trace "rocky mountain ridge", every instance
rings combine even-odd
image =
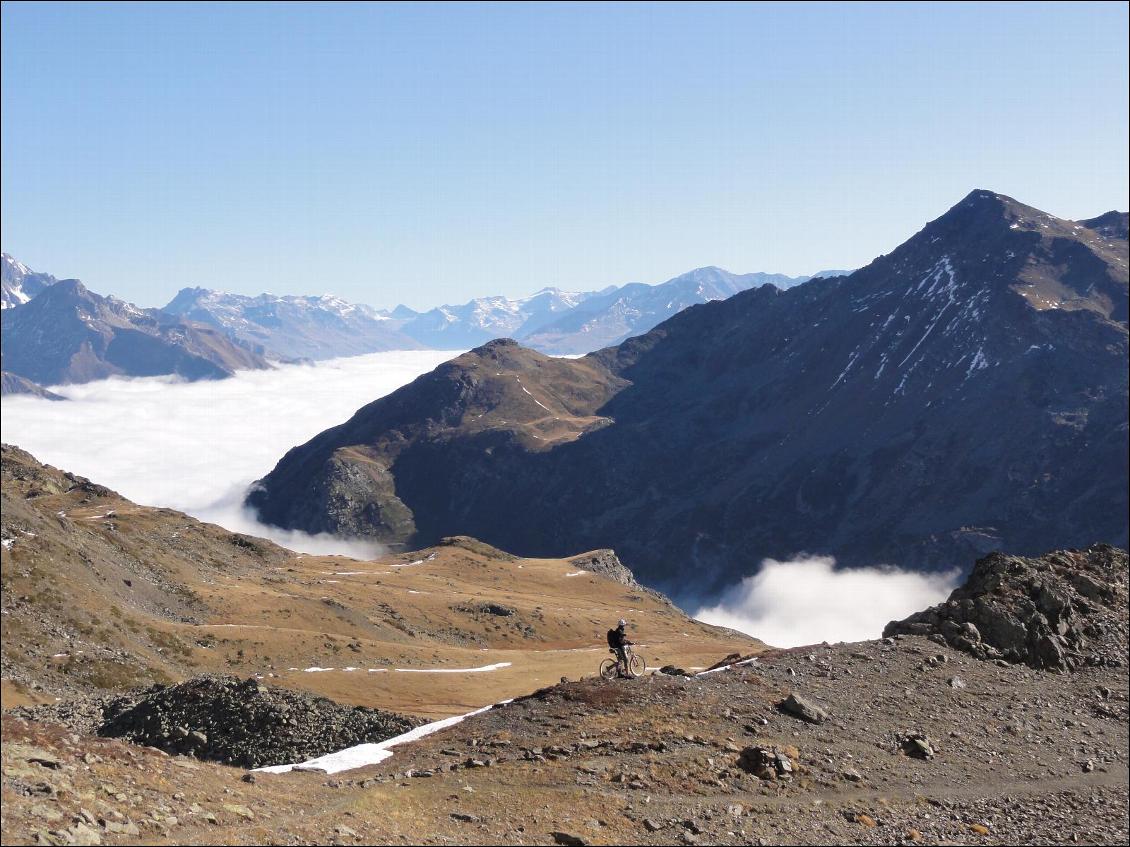
[[[59,281],[50,274],[36,272],[4,252],[0,257],[0,309],[8,309],[24,304],[48,287]]]
[[[358,411],[351,420],[290,451],[247,498],[264,520],[282,526],[420,545],[451,533],[468,534],[526,555],[553,555],[581,547],[613,547],[642,581],[691,602],[688,592],[708,594],[756,570],[762,557],[786,559],[800,551],[833,553],[842,564],[951,568],[998,548],[1030,554],[1058,546],[1127,540],[1127,241],[1117,239],[1119,217],[1103,216],[1097,230],[1052,216],[990,191],[975,191],[898,248],[848,277],[820,278],[784,292],[769,285],[684,311],[645,335],[577,360],[554,360],[507,340],[488,343]]]
[[[185,321],[156,309],[140,309],[130,303],[91,292],[77,280],[64,280],[52,284],[25,303],[2,311],[2,352],[4,369],[37,383],[48,385],[85,382],[115,375],[136,376],[177,375],[191,380],[225,378],[238,369],[261,369],[269,366],[262,356],[233,342],[226,333],[203,325]]]
[[[61,401],[67,399],[60,395],[50,391],[34,382],[16,374],[4,370],[0,376],[0,392],[3,396],[14,395],[27,395],[55,401]]]

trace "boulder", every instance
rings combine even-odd
[[[936,753],[935,745],[928,736],[919,734],[910,734],[903,737],[900,742],[900,748],[904,754],[910,757],[925,760],[932,759]]]
[[[744,771],[764,780],[788,779],[794,774],[794,766],[792,760],[786,753],[776,747],[747,746],[741,752],[738,758],[737,766]]]
[[[810,723],[822,723],[828,719],[829,715],[823,708],[793,692],[778,704],[777,708],[783,712]]]

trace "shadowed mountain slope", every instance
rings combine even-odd
[[[975,191],[900,247],[849,276],[819,279],[783,292],[769,285],[687,310],[647,334],[575,361],[553,360],[508,341],[494,342],[451,361],[287,454],[248,498],[266,521],[288,527],[374,537],[392,543],[426,544],[453,532],[470,534],[526,555],[552,555],[588,547],[614,547],[643,581],[682,596],[705,594],[755,570],[763,557],[785,558],[800,551],[833,553],[844,563],[944,568],[1003,546],[1024,555],[1059,546],[1127,541],[1127,241],[1115,236],[1105,215],[1098,230],[1057,218],[992,192]]]

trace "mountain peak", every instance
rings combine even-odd
[[[20,274],[29,274],[33,272],[25,265],[17,260],[8,253],[4,252],[0,256],[2,256],[2,263],[6,266],[6,270],[9,268]]]
[[[1019,295],[1036,311],[1086,309],[1118,322],[1127,320],[1126,242],[1110,232],[1088,228],[1088,223],[1066,220],[997,193],[978,188],[893,251],[880,257],[852,277],[861,286],[874,279],[881,287],[894,282],[898,290],[935,300],[939,309],[962,301],[970,318],[986,314],[982,305],[973,305],[974,299],[989,297],[991,292],[1006,292],[1008,297]],[[1061,270],[1070,264],[1089,270],[1066,274]],[[1102,221],[1118,227],[1117,215]],[[943,325],[949,328],[952,316]],[[1101,265],[1102,273],[1092,272]]]
[[[35,272],[9,254],[4,252],[0,264],[0,282],[2,282],[2,296],[0,304],[4,310],[27,303],[42,291],[56,282],[56,278],[48,274]]]
[[[42,296],[45,300],[50,299],[90,299],[92,294],[79,279],[65,279],[59,281],[45,290]]]
[[[407,320],[420,314],[415,310],[403,304],[399,304],[390,312],[390,317],[399,320]]]
[[[474,349],[473,352],[479,355],[487,355],[502,351],[522,349],[522,345],[516,340],[509,338],[496,338]]]
[[[1127,239],[1130,235],[1130,213],[1112,210],[1093,218],[1079,221],[1080,224],[1094,231],[1111,238]]]
[[[1021,228],[1034,228],[1041,221],[1055,219],[1050,214],[1024,204],[1008,196],[984,189],[974,189],[937,221],[960,220],[978,228],[991,226],[995,221],[1022,224]]]

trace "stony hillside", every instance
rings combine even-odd
[[[898,635],[872,641],[764,652],[754,660],[701,675],[657,674],[634,680],[584,679],[550,685],[396,748],[384,761],[338,772],[249,773],[7,715],[3,724],[4,843],[117,843],[722,844],[1108,844],[1125,842],[1130,832],[1128,773],[1127,602],[1124,592],[1112,595],[1110,610],[1122,621],[1121,663],[1081,664],[1066,672],[1052,672],[951,647],[942,636]],[[1027,565],[1069,580],[1100,560],[1125,585],[1127,553],[1108,549],[1054,552]],[[1007,588],[995,598],[1008,614],[1024,615],[1026,599]],[[1078,608],[1080,627],[1093,624],[1088,611]]]
[[[654,663],[705,667],[727,653],[759,650],[756,640],[690,620],[662,597],[637,586],[610,551],[591,551],[573,560],[520,559],[469,538],[452,538],[429,550],[391,554],[365,563],[343,557],[298,555],[263,540],[233,533],[170,510],[141,507],[90,481],[44,465],[17,448],[4,446],[0,465],[2,606],[0,662],[5,706],[53,700],[56,696],[103,695],[213,672],[260,678],[265,684],[305,690],[344,702],[442,718],[523,693],[533,686],[594,671],[605,654],[604,633],[619,617],[628,618],[647,658]]]
[[[351,420],[290,451],[248,499],[266,521],[286,527],[360,535],[419,546],[453,533],[469,534],[523,555],[559,555],[588,547],[614,547],[642,581],[688,599],[709,594],[756,570],[762,557],[788,558],[800,551],[834,553],[843,564],[893,563],[920,568],[960,567],[993,549],[1025,554],[1101,541],[1126,545],[1128,500],[1127,245],[1116,213],[1082,223],[1062,220],[991,192],[977,190],[898,248],[848,277],[816,279],[785,292],[770,285],[687,310],[642,337],[574,361],[552,360],[513,342],[497,341],[466,354],[358,411]]]

